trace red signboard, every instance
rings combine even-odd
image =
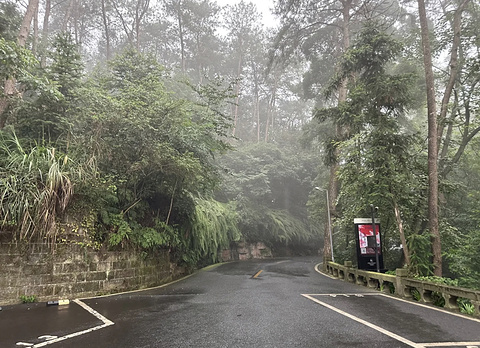
[[[373,236],[373,229],[371,224],[359,224],[358,227],[358,234],[360,251],[361,255],[375,255],[375,251],[374,248],[368,246],[368,236]],[[375,225],[376,233],[376,240],[377,246],[380,246],[380,242],[379,225]],[[378,248],[378,253],[381,254],[381,248]]]

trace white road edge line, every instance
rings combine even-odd
[[[425,346],[423,346],[398,335],[371,323],[357,317],[341,310],[335,307],[321,301],[307,294],[300,294],[306,298],[323,306],[340,314],[360,323],[373,329],[396,340],[415,348],[421,348]]]
[[[40,343],[33,345],[34,348],[47,346],[48,345],[59,342],[75,337],[95,331],[115,324],[111,321],[80,300],[77,299],[72,302],[74,302],[83,308],[98,319],[102,321],[104,324],[88,329],[81,331],[73,333],[60,337]]]
[[[336,278],[330,275],[326,274],[320,270],[319,271],[319,266],[323,264],[322,263],[318,263],[320,264],[315,265],[314,270],[315,268],[315,271],[321,275],[331,279],[338,280],[338,278]]]

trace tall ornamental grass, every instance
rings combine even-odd
[[[48,240],[54,243],[56,236],[56,218],[64,212],[74,193],[74,178],[82,179],[82,171],[68,155],[57,151],[55,147],[48,145],[23,146],[14,133],[1,132],[0,137],[0,225],[2,232],[10,232],[15,240],[29,241]]]

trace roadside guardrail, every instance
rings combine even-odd
[[[458,312],[463,307],[465,312],[466,305],[470,310],[470,314],[480,318],[480,291],[426,281],[408,277],[408,273],[406,269],[400,268],[396,270],[396,275],[361,270],[354,268],[351,261],[345,261],[343,265],[329,261],[326,265],[326,270],[329,275],[342,280],[371,288],[407,299],[411,299],[428,304],[435,304],[440,296],[444,299],[444,308]]]

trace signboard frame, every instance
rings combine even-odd
[[[372,245],[373,233],[372,222],[372,218],[354,218],[354,230],[356,242],[357,264],[359,269],[370,271],[377,271],[375,248]],[[378,254],[379,269],[383,271],[384,267],[382,248],[381,229],[380,220],[375,217],[376,238]],[[369,236],[372,238],[369,240]]]

